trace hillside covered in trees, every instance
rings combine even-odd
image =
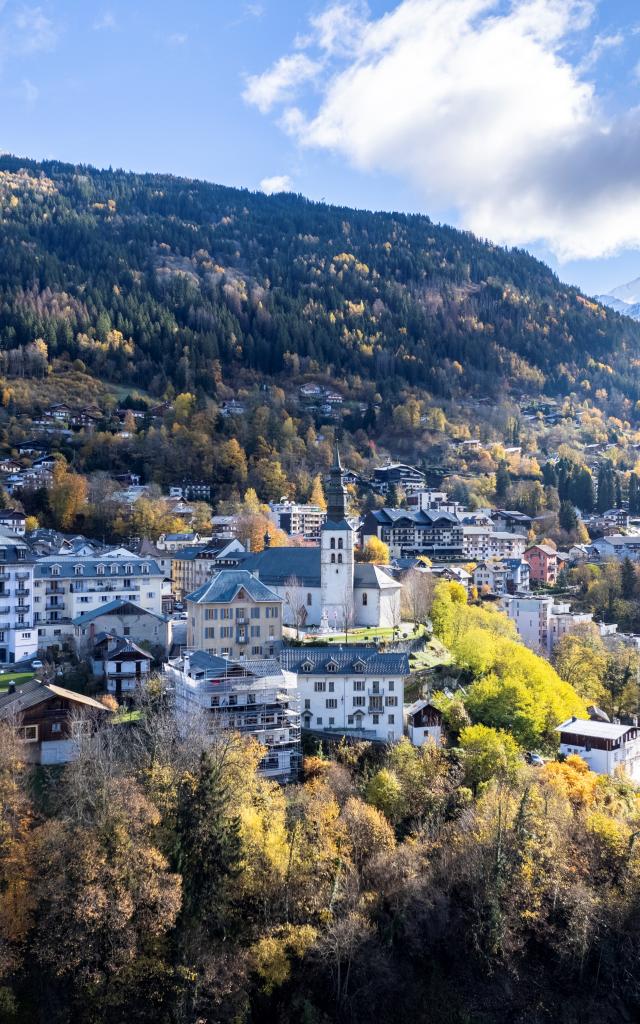
[[[546,266],[523,251],[502,249],[421,216],[366,212],[317,204],[290,193],[270,196],[162,175],[143,175],[0,157],[0,348],[6,354],[43,338],[50,358],[81,359],[91,374],[103,380],[136,385],[161,398],[169,389],[215,398],[221,385],[321,371],[356,387],[360,381],[373,381],[383,400],[394,400],[408,385],[445,400],[464,394],[545,393],[565,395],[576,389],[638,400],[637,362],[640,350],[640,325],[586,299],[574,288],[564,286]]]

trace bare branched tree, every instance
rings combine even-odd
[[[285,602],[286,606],[289,610],[291,618],[291,624],[296,628],[296,639],[299,640],[300,634],[300,629],[304,627],[308,616],[306,601],[306,595],[301,580],[295,576],[290,576],[285,582]]]
[[[401,606],[403,615],[411,621],[417,624],[423,624],[427,621],[433,599],[435,584],[432,574],[416,569],[412,569],[402,578],[403,585]]]

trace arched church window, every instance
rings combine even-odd
[[[331,556],[331,562],[332,564],[335,563],[335,553],[332,553]]]
[[[365,591],[362,596],[362,603],[365,607],[368,603],[368,595]]]
[[[342,554],[340,552],[338,555],[338,563],[340,563],[341,564],[343,560]]]
[[[331,549],[335,549],[336,544],[335,543],[335,539],[333,536],[330,541],[330,547]]]
[[[307,593],[307,606],[311,606],[312,604],[312,595],[311,593]]]
[[[338,540],[338,549],[343,549],[343,540],[344,539],[340,538]]]

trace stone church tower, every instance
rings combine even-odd
[[[354,532],[347,520],[347,498],[339,452],[336,444],[333,464],[326,481],[325,492],[327,503],[327,520],[321,531],[321,592],[322,624],[341,630],[352,624],[355,612],[354,601]]]

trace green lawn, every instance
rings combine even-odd
[[[141,709],[136,709],[134,710],[125,710],[118,712],[113,720],[115,724],[129,724],[140,720],[141,714]]]
[[[451,661],[451,655],[447,648],[439,641],[434,639],[423,650],[411,655],[410,660],[412,672],[420,672],[440,664],[449,664]]]
[[[0,693],[7,691],[9,682],[14,681],[17,686],[27,682],[33,678],[34,672],[11,672],[10,668],[6,668],[4,674],[0,675]]]
[[[338,644],[351,644],[375,642],[376,640],[385,641],[393,641],[395,632],[395,639],[399,641],[412,639],[423,634],[427,628],[421,625],[417,633],[413,633],[413,626],[409,624],[404,624],[396,631],[389,627],[369,628],[362,628],[350,630],[348,635],[343,633],[324,637],[314,637],[314,639],[326,639],[327,643]]]

